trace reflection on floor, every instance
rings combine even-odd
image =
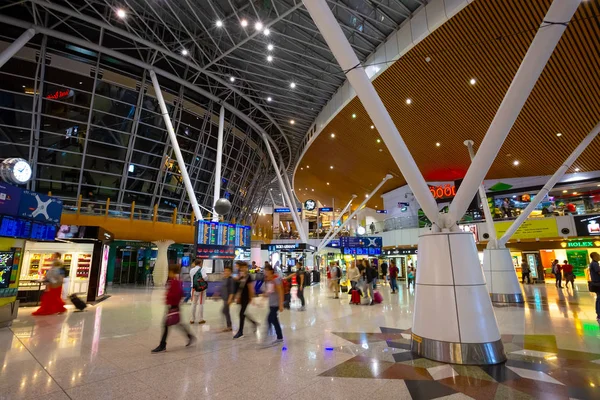
[[[494,367],[471,367],[442,364],[414,356],[408,351],[414,294],[404,288],[392,296],[387,286],[381,288],[385,303],[371,307],[350,305],[346,297],[335,301],[327,290],[318,286],[307,288],[307,312],[297,311],[297,304],[281,315],[285,339],[284,346],[264,348],[261,344],[266,338],[263,328],[256,335],[248,328],[244,338],[233,341],[230,333],[222,333],[221,302],[209,301],[205,307],[206,325],[192,327],[199,339],[196,346],[187,349],[179,332],[171,332],[166,353],[151,355],[150,350],[158,344],[164,312],[162,303],[164,292],[159,289],[111,289],[112,297],[85,312],[43,317],[31,317],[32,308],[22,309],[12,328],[0,330],[0,399],[197,399],[341,399],[356,398],[381,399],[531,399],[600,399],[600,332],[594,311],[594,296],[581,284],[573,291],[559,290],[549,284],[526,286],[527,303],[517,307],[496,306],[495,310],[509,361]],[[266,320],[266,309],[260,301],[248,311],[261,321]],[[184,305],[183,314],[189,313],[189,306]]]

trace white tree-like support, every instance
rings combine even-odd
[[[30,41],[36,33],[36,30],[33,28],[29,28],[11,44],[0,54],[0,68],[9,60]]]
[[[175,243],[173,240],[159,240],[153,242],[157,247],[157,256],[153,273],[153,278],[155,286],[163,286],[166,284],[168,275],[168,250],[169,246]]]
[[[225,117],[225,109],[222,105],[220,109],[219,120],[217,150],[216,161],[215,166],[213,206],[212,217],[212,221],[219,221],[219,216],[214,209],[217,201],[220,197],[221,179],[222,166],[223,146],[223,141]]]
[[[415,353],[438,361],[462,364],[494,364],[506,360],[496,321],[472,234],[459,232],[457,224],[487,173],[501,146],[572,16],[578,7],[580,0],[557,0],[553,2],[518,71],[450,208],[450,214],[440,214],[424,179],[377,93],[333,15],[325,0],[302,0],[307,9],[375,125],[424,212],[434,225],[431,233],[419,237],[419,266],[417,270],[412,349]]]
[[[355,198],[358,196],[354,194],[353,194],[351,199],[350,200],[338,216],[338,218],[333,220],[328,231],[324,237],[321,243],[318,247],[317,252],[321,250],[324,246],[323,247],[323,243],[328,242],[324,245],[326,246],[329,242],[330,241],[326,241],[333,235],[331,235],[333,231],[337,225],[341,220],[344,214],[347,212]]]

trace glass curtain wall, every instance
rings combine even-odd
[[[28,188],[40,192],[50,192],[65,199],[66,210],[75,205],[80,194],[87,212],[100,212],[108,197],[115,208],[112,212],[127,212],[126,206],[134,200],[141,218],[150,218],[154,204],[159,206],[159,219],[169,219],[175,207],[180,218],[188,220],[192,212],[174,154],[167,138],[167,133],[147,72],[91,51],[43,38],[41,45],[29,44],[37,50],[35,59],[12,58],[0,70],[0,158],[20,157],[31,161],[35,174]],[[170,83],[162,88],[178,139],[179,144],[200,205],[212,209],[218,126],[219,106],[193,92],[159,78],[161,84]],[[263,144],[256,140],[256,134],[226,111],[221,196],[229,199],[233,206],[227,220],[246,218],[256,204],[254,194],[271,175]]]

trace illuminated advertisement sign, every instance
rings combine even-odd
[[[46,98],[49,99],[55,99],[53,100],[59,99],[63,99],[72,97],[75,93],[71,90],[67,89],[63,90],[58,90],[54,92],[47,95]]]
[[[573,218],[575,223],[576,231],[578,236],[600,236],[600,215],[594,215],[590,216],[574,216]]]
[[[437,186],[429,186],[429,189],[431,193],[436,199],[449,198],[454,197],[456,194],[456,188],[454,185],[446,184],[447,185]]]

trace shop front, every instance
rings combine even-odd
[[[60,258],[65,274],[63,286],[63,296],[77,294],[84,297],[87,302],[95,302],[106,298],[106,289],[110,244],[113,239],[113,234],[100,227],[88,226],[68,226],[62,225],[57,236],[60,240],[52,243],[32,241],[27,241],[24,248],[18,295],[23,303],[37,302],[44,287],[40,283],[41,279],[52,266],[54,253],[60,253]]]
[[[320,282],[320,273],[318,267],[314,263],[314,254],[317,250],[316,246],[305,243],[278,243],[276,244],[261,244],[261,251],[266,253],[262,258],[269,261],[272,266],[277,270],[281,270],[284,274],[290,274],[296,271],[296,265],[300,262],[303,264],[306,271],[310,272],[310,284]]]
[[[398,280],[405,280],[408,272],[408,268],[412,266],[412,267],[417,268],[417,260],[418,248],[396,248],[394,249],[383,250],[383,257],[384,261],[390,265],[392,261],[395,263],[399,270]]]

